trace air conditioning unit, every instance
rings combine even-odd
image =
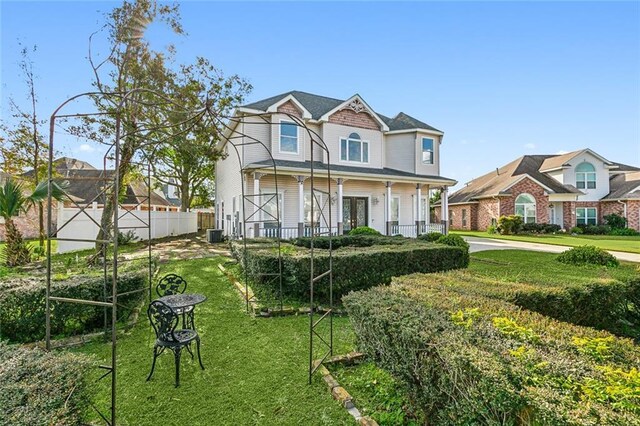
[[[217,243],[222,242],[222,236],[223,230],[221,229],[207,229],[206,231],[207,241],[210,243]]]

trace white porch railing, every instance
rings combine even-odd
[[[280,238],[285,239],[298,238],[298,227],[281,227],[280,230]],[[274,238],[278,238],[278,228],[260,228],[259,233],[260,237]],[[320,234],[322,236],[327,236],[329,233],[329,227],[321,227],[319,228],[315,228],[316,234]],[[312,230],[310,227],[304,227],[304,237],[311,237]],[[333,236],[337,235],[338,230],[336,226],[331,228],[331,233]]]
[[[439,223],[429,223],[428,225],[426,224],[421,224],[421,234],[426,233],[436,232],[444,234],[445,232],[445,228],[443,224]]]
[[[416,225],[391,225],[391,235],[397,235],[399,234],[405,237],[412,238],[416,238]],[[421,224],[420,229],[420,234],[428,233],[433,232],[438,232],[444,234],[445,230],[443,224],[437,223],[431,223],[429,224]]]

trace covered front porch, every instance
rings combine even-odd
[[[441,190],[445,201],[448,186],[438,179],[418,179],[360,176],[333,173],[330,180],[326,176],[314,178],[314,193],[311,192],[311,180],[308,172],[278,170],[277,185],[275,174],[266,170],[256,170],[246,175],[245,202],[238,205],[238,209],[247,208],[246,234],[249,238],[266,237],[295,238],[315,235],[342,235],[357,227],[368,226],[386,235],[401,235],[407,237],[415,237],[423,233],[434,232],[447,233],[447,216],[435,222],[430,215],[430,190]],[[242,225],[238,222],[239,231],[236,235],[242,234]],[[237,217],[243,217],[242,212]]]

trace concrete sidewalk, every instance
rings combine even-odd
[[[463,238],[470,244],[470,253],[488,250],[506,250],[510,249],[529,250],[556,253],[560,253],[571,248],[570,246],[564,246],[545,244],[516,241],[464,236]],[[640,254],[615,251],[608,251],[619,260],[640,263]]]

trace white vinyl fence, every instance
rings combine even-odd
[[[58,253],[63,253],[71,251],[92,248],[96,244],[92,241],[96,238],[103,209],[95,204],[83,212],[77,208],[58,207],[57,225],[58,229],[57,235],[58,239]],[[151,238],[153,239],[197,232],[197,212],[163,211],[151,211]],[[120,233],[133,231],[139,240],[147,240],[149,233],[147,226],[149,219],[149,212],[141,210],[130,210],[118,209]],[[65,241],[69,239],[85,241]]]

